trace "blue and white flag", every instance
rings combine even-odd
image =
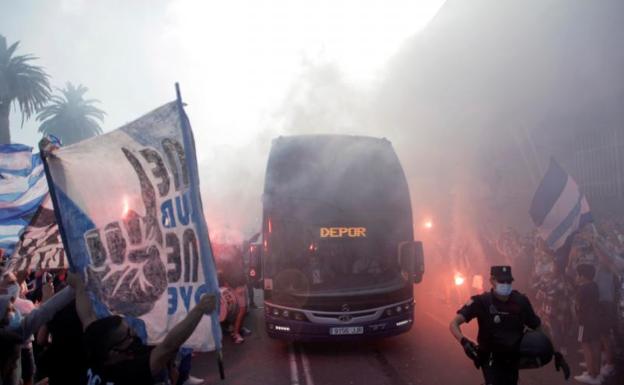
[[[33,155],[31,147],[20,144],[6,144],[0,146],[0,254],[7,258],[12,254],[21,234],[39,208],[48,192],[47,184],[41,160],[38,154]]]
[[[593,221],[590,208],[585,197],[580,191],[578,186],[571,176],[567,174],[555,160],[551,159],[550,165],[533,198],[530,209],[530,216],[537,227],[540,236],[552,250],[557,250],[564,245],[569,236],[581,229],[586,224]]]
[[[77,270],[87,270],[89,290],[95,302],[98,315],[118,314],[126,316],[149,344],[159,343],[173,327],[181,321],[205,293],[219,294],[214,262],[199,194],[199,182],[194,143],[186,115],[176,102],[171,102],[112,132],[45,153],[54,205],[61,222],[61,230],[70,265]],[[217,311],[204,317],[185,345],[201,352],[220,348],[221,334]]]

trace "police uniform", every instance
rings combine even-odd
[[[478,339],[478,351],[479,361],[487,385],[495,385],[499,384],[510,385],[517,384],[518,379],[517,350],[526,328],[535,329],[541,325],[540,319],[535,313],[528,298],[514,289],[505,302],[496,297],[493,291],[474,296],[456,313],[463,316],[467,323],[476,317],[479,326]],[[511,266],[492,266],[491,275],[498,281],[512,281]]]

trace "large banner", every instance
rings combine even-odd
[[[69,262],[75,269],[86,269],[89,289],[96,304],[96,309],[100,316],[110,313],[125,315],[144,331],[150,344],[160,342],[171,328],[181,321],[204,293],[219,293],[213,257],[201,205],[196,158],[192,134],[183,111],[176,102],[172,102],[110,133],[49,152],[46,156],[55,208],[60,216]],[[220,348],[221,333],[216,310],[211,316],[205,316],[185,346],[202,351]]]

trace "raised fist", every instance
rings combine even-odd
[[[127,210],[123,219],[108,224],[102,229],[94,229],[87,232],[85,238],[92,263],[89,267],[89,284],[95,286],[94,291],[100,294],[102,300],[112,312],[138,317],[152,310],[155,302],[167,289],[167,272],[159,251],[163,244],[163,237],[157,214],[156,191],[136,157],[128,149],[121,149],[137,174],[141,188],[141,196],[145,209],[145,216],[141,217],[133,210]]]
[[[215,309],[216,305],[216,296],[213,294],[204,294],[200,299],[199,303],[197,305],[203,312],[207,314],[212,312]]]

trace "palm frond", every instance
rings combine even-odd
[[[49,76],[42,67],[36,66],[30,63],[38,58],[30,54],[22,55],[14,55],[19,46],[19,41],[7,46],[6,37],[0,35],[0,100],[4,103],[15,103],[15,107],[20,109],[22,116],[22,126],[25,119],[28,119],[45,105],[51,94],[51,89],[49,83]]]
[[[49,103],[37,116],[37,120],[42,122],[39,128],[39,132],[46,134],[52,134],[61,138],[64,143],[69,144],[89,138],[104,133],[99,123],[104,121],[105,112],[94,105],[100,101],[96,99],[84,99],[84,95],[88,92],[88,88],[81,84],[75,85],[68,81],[64,88],[57,88],[57,94],[53,95]]]

